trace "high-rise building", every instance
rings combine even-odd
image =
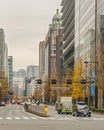
[[[73,69],[74,65],[74,52],[75,36],[75,0],[62,0],[62,4],[61,2],[62,7],[61,11],[62,15],[61,20],[62,18],[63,35],[62,39],[63,43],[62,47],[63,49],[63,53],[64,67],[65,69],[69,67],[71,68],[72,67]]]
[[[8,65],[9,77],[9,87],[12,88],[13,86],[13,57],[12,56],[8,56]]]
[[[0,28],[0,99],[3,99],[1,98],[6,99],[7,98],[8,90],[8,66],[7,68],[8,64],[7,65],[8,58],[8,49],[6,44],[5,43],[5,37],[4,32],[2,28]]]
[[[5,45],[5,51],[4,58],[5,56],[4,61],[4,70],[5,76],[8,80],[8,47],[6,43]]]
[[[61,9],[62,15],[63,37],[62,39],[63,41],[63,51],[64,63],[64,67],[67,67],[75,64],[76,66],[78,62],[81,59],[83,65],[86,69],[85,77],[90,79],[95,78],[93,79],[99,82],[99,87],[96,83],[90,83],[89,91],[90,95],[90,101],[93,103],[89,105],[95,105],[96,107],[100,106],[101,107],[103,103],[103,108],[104,106],[104,92],[103,88],[102,90],[98,89],[101,88],[101,83],[104,87],[104,79],[102,78],[104,74],[104,69],[103,65],[104,65],[103,59],[104,55],[104,0],[89,0],[91,1],[85,0],[62,0],[61,6],[62,4],[62,11]]]
[[[34,78],[39,77],[39,67],[34,65],[31,65],[27,67],[27,78]]]
[[[13,77],[13,85],[14,95],[18,97],[16,98],[20,98],[24,96],[25,85],[25,81],[24,78],[18,77]]]
[[[104,19],[104,0],[90,0],[90,2],[82,0],[75,2],[75,60],[76,64],[77,62],[81,57],[83,63],[84,61],[88,64],[87,65],[86,71],[89,71],[90,70],[91,75],[90,76],[91,78],[94,74],[95,80],[99,81],[99,86],[95,83],[96,84],[91,84],[90,88],[91,97],[91,101],[92,99],[94,104],[95,102],[95,107],[101,106],[102,103],[104,107],[104,96],[103,91],[102,89],[102,93],[100,89],[99,90],[100,82],[101,80],[103,81],[104,79],[101,79],[102,76],[101,75],[102,72],[104,76],[104,68],[102,71],[102,62],[104,63],[102,60],[102,56],[104,56],[103,52],[104,48],[104,44],[103,46],[104,40]],[[89,70],[87,69],[88,68],[91,68]],[[90,62],[90,66],[89,64]]]
[[[61,16],[58,9],[57,9],[56,13],[53,17],[52,20],[52,24],[49,25],[49,29],[45,40],[45,75],[47,76],[49,83],[50,84],[51,84],[51,80],[54,73],[55,78],[56,76],[58,81],[59,80],[60,80],[62,65],[60,64],[62,63],[61,60],[61,52],[62,54],[61,47],[61,43],[62,33],[61,20]],[[51,99],[44,99],[48,101]],[[50,96],[51,95],[47,96],[50,97]],[[51,88],[46,88],[49,89]],[[49,94],[48,92],[47,94]]]
[[[60,77],[61,67],[61,42],[62,33],[61,20],[61,14],[60,16],[59,11],[57,8],[57,11],[55,15],[54,15],[52,20],[52,24],[49,25],[49,29],[45,40],[46,45],[45,43],[45,74],[48,75],[49,79],[51,78],[52,73],[56,71],[58,77]]]
[[[42,77],[45,72],[45,41],[41,41],[39,45],[39,77],[42,78]]]
[[[19,69],[17,72],[17,77],[26,78],[26,70],[24,69]]]
[[[5,71],[4,66],[4,65],[5,59],[4,61],[5,55],[5,39],[4,32],[2,28],[0,28],[0,76],[3,76],[4,74],[4,69]]]

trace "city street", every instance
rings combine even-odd
[[[6,105],[6,107],[0,107],[0,129],[5,130],[9,129],[14,130],[12,129],[19,130],[38,130],[69,130],[67,129],[74,130],[93,130],[91,129],[98,130],[103,130],[104,128],[104,115],[102,115],[92,114],[92,117],[74,117],[70,115],[58,115],[56,111],[55,112],[54,107],[49,106],[49,114],[51,114],[51,116],[49,117],[42,117],[28,113],[24,111],[23,106],[17,105],[13,105],[9,104],[11,105]]]

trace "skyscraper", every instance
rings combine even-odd
[[[34,65],[31,65],[27,67],[27,78],[35,78],[39,76],[39,69],[38,71],[39,67]]]
[[[45,41],[41,41],[39,45],[39,77],[42,78],[42,77],[45,72]]]
[[[26,70],[24,69],[19,69],[17,72],[17,77],[26,78]]]
[[[4,67],[4,63],[5,59],[4,61],[5,55],[5,39],[4,32],[2,28],[0,28],[0,76],[3,76],[4,74],[4,69],[5,71]]]
[[[63,53],[64,67],[65,69],[69,67],[71,68],[72,67],[73,69],[74,65],[74,52],[75,36],[75,0],[62,0],[61,6],[62,6],[61,12],[62,14],[61,20],[62,19],[63,35],[62,39],[63,43],[62,47],[63,49]]]
[[[4,32],[2,28],[0,28],[0,99],[3,99],[1,98],[5,99],[7,97],[8,89],[8,63],[7,65],[8,61],[8,49],[6,44],[5,43],[5,39]]]
[[[63,36],[62,41],[63,39],[63,51],[64,63],[64,67],[70,67],[71,64],[74,60],[74,64],[71,65],[77,65],[77,64],[79,61],[81,59],[83,66],[86,67],[86,77],[87,79],[87,76],[90,81],[93,77],[95,82],[89,84],[89,93],[91,94],[90,97],[90,101],[92,101],[92,104],[90,105],[95,105],[96,107],[101,106],[102,103],[104,107],[104,90],[102,89],[98,89],[102,87],[102,84],[104,87],[104,66],[103,68],[104,62],[104,15],[104,0],[89,0],[91,1],[85,0],[62,0],[62,4],[61,2],[62,8],[62,16]],[[98,83],[99,84],[96,84],[96,80]],[[74,54],[74,58],[73,56]]]

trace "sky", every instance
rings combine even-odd
[[[13,56],[13,70],[16,71],[19,69],[26,69],[28,65],[39,65],[39,42],[45,40],[46,35],[48,31],[49,25],[50,24],[52,23],[52,19],[55,13],[57,8],[61,9],[60,5],[62,0],[0,0],[0,28],[3,28],[4,30],[5,38],[5,42],[8,46],[8,55]]]

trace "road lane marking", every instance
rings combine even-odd
[[[94,118],[83,118],[85,117],[81,118],[75,118],[71,117],[73,118],[69,117],[46,117],[48,118],[44,117],[34,117],[30,116],[32,117],[0,117],[0,120],[2,120],[6,118],[6,119],[10,120],[14,119],[19,120],[19,119],[32,120],[40,120],[38,119],[47,120],[61,120],[59,121],[64,120],[70,120],[75,121],[73,120],[77,121],[81,120],[92,121],[90,120],[97,121],[104,121],[104,118],[99,118],[101,117],[97,118],[92,117]]]
[[[29,120],[29,118],[27,117],[23,117],[23,119],[25,119]]]
[[[51,117],[47,118],[50,119],[55,120],[55,118]]]
[[[35,119],[36,119],[38,118],[32,117],[30,118]]]
[[[94,120],[100,120],[98,121],[103,120],[104,120],[104,118],[91,118]]]
[[[10,117],[6,117],[6,119],[13,119]]]
[[[13,117],[16,119],[20,119],[20,117]]]
[[[41,119],[47,120],[47,118],[43,117],[38,117]]]
[[[99,118],[102,120],[104,120],[104,118]]]
[[[65,120],[73,120],[73,118],[64,117]]]

